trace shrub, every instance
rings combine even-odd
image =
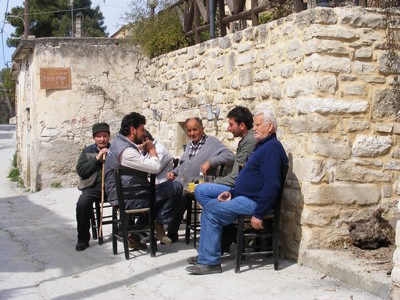
[[[188,40],[185,36],[180,23],[177,13],[173,10],[167,10],[155,16],[152,16],[147,18],[143,17],[134,24],[132,26],[132,31],[133,35],[131,39],[132,42],[140,45],[147,55],[153,57],[173,51],[182,48],[187,47],[189,44]]]

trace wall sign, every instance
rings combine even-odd
[[[71,68],[40,68],[40,88],[48,90],[67,89],[71,89]]]

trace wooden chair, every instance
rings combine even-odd
[[[154,220],[155,216],[154,212],[155,192],[155,176],[153,173],[150,177],[150,184],[143,186],[134,186],[122,187],[121,176],[126,175],[131,175],[136,171],[131,169],[116,168],[114,171],[118,200],[118,207],[113,207],[112,230],[112,236],[113,252],[115,256],[117,253],[117,244],[118,240],[123,242],[125,257],[128,261],[129,257],[128,236],[130,233],[135,234],[143,233],[144,232],[148,234],[150,239],[150,252],[152,257],[154,257],[157,250],[157,246],[154,231]],[[138,209],[125,209],[125,196],[131,194],[140,192],[148,195],[148,206]],[[148,227],[143,228],[143,225],[137,225],[135,222],[139,216],[147,213],[148,217]]]
[[[190,233],[193,232],[193,245],[195,249],[197,245],[197,235],[200,231],[201,224],[200,223],[200,218],[202,210],[201,205],[197,203],[193,193],[186,193],[186,205],[187,203],[186,212],[186,218],[185,239],[186,245],[189,245],[190,239]],[[217,170],[218,176],[222,176],[224,171],[225,165],[220,165]]]
[[[273,210],[269,212],[265,215],[263,224],[264,228],[263,230],[256,230],[252,228],[250,222],[252,216],[241,215],[238,219],[238,223],[237,244],[235,262],[235,272],[239,273],[242,260],[244,260],[246,256],[269,255],[273,254],[274,266],[275,271],[279,269],[279,238],[280,232],[279,228],[281,208],[283,193],[289,166],[287,164],[282,171],[281,185],[277,201]]]
[[[104,241],[103,234],[103,229],[100,233],[99,231],[100,217],[100,203],[96,201],[93,204],[93,214],[91,219],[92,235],[94,240],[98,239],[99,246],[100,245],[102,245]],[[102,221],[102,226],[107,225],[112,225],[112,206],[108,202],[104,202],[103,206]]]

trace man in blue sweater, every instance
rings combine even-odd
[[[254,119],[254,136],[257,142],[253,152],[236,179],[235,186],[228,191],[222,192],[217,198],[203,199],[197,199],[203,208],[201,219],[201,225],[200,240],[198,250],[198,257],[190,257],[187,262],[195,264],[185,269],[192,274],[199,275],[218,273],[222,273],[222,268],[220,263],[221,251],[221,246],[220,239],[223,226],[233,223],[237,219],[239,215],[252,215],[251,222],[251,226],[256,229],[263,229],[263,216],[269,210],[273,208],[279,194],[282,173],[284,166],[288,163],[288,159],[282,144],[277,140],[276,135],[277,123],[274,114],[267,110],[256,112]]]

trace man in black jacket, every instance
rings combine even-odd
[[[94,201],[100,202],[102,185],[101,181],[102,175],[102,162],[108,152],[110,137],[110,131],[108,123],[97,123],[92,126],[94,144],[91,145],[84,148],[79,158],[76,168],[77,172],[80,177],[78,187],[82,192],[78,200],[76,207],[76,214],[78,237],[78,241],[76,245],[76,251],[83,251],[89,246],[90,234],[90,220],[93,214],[93,205]]]

